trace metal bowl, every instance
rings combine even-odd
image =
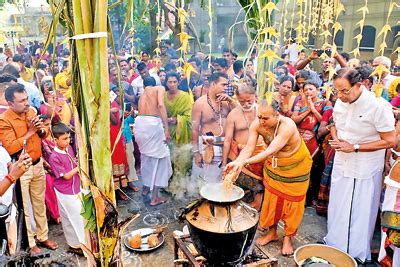
[[[318,257],[327,261],[331,264],[335,266],[344,267],[357,267],[356,261],[348,254],[334,247],[326,245],[318,244],[309,244],[300,247],[295,251],[294,256],[295,261],[298,266],[300,266],[300,262],[311,257]]]
[[[213,202],[224,203],[234,202],[239,200],[244,197],[244,190],[241,188],[235,185],[232,186],[232,188],[228,189],[224,187],[223,183],[208,183],[210,184],[205,184],[200,190],[200,195],[204,198],[208,200]]]
[[[136,230],[129,233],[124,239],[124,243],[127,248],[136,252],[149,252],[154,250],[158,248],[164,243],[165,239],[164,234],[162,233],[158,235],[158,245],[154,247],[150,248],[147,243],[147,240],[148,236],[142,238],[142,244],[140,248],[132,248],[129,243],[129,239],[135,235],[140,233],[141,235],[142,236],[151,234],[155,230],[152,228],[143,228]]]

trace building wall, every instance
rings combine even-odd
[[[212,28],[212,48],[215,53],[220,52],[218,46],[223,37],[224,42],[223,46],[228,47],[228,36],[229,28],[237,21],[241,21],[244,17],[244,13],[240,11],[241,7],[236,0],[212,0],[213,7],[212,8],[213,12],[212,17],[213,21]],[[209,39],[208,35],[209,31],[209,21],[208,8],[200,8],[200,1],[193,1],[190,7],[194,10],[195,16],[191,18],[192,21],[198,33],[202,31],[206,31],[205,39],[205,43],[209,44]],[[232,29],[233,37],[229,42],[230,48],[238,52],[243,52],[247,50],[248,46],[248,41],[243,29],[243,23],[240,23]]]

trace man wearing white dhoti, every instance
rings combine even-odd
[[[335,123],[331,130],[333,140],[330,141],[331,145],[336,151],[333,167],[328,212],[328,233],[324,239],[327,244],[333,246],[346,252],[361,262],[371,259],[371,250],[370,245],[375,225],[379,204],[382,176],[384,165],[385,149],[393,146],[395,142],[394,119],[389,103],[382,98],[378,98],[361,85],[361,76],[358,70],[349,68],[340,69],[334,79],[334,87],[339,98],[334,108],[333,118]]]
[[[169,148],[167,144],[170,138],[168,127],[167,114],[164,102],[165,89],[161,86],[157,86],[153,77],[146,77],[143,82],[144,84],[144,92],[141,96],[139,101],[138,108],[139,114],[135,122],[135,139],[139,147],[141,154],[141,174],[143,185],[143,189],[142,193],[145,197],[151,190],[152,193],[150,205],[153,206],[165,203],[167,200],[165,197],[159,196],[159,189],[168,186],[168,181],[172,174],[172,168]]]
[[[222,163],[222,150],[225,132],[225,124],[226,118],[229,113],[236,105],[231,97],[224,93],[228,86],[228,76],[220,72],[214,72],[208,79],[210,86],[209,92],[205,95],[201,96],[194,104],[192,111],[192,144],[194,156],[192,174],[192,181],[199,178],[208,183],[213,183],[222,181],[222,171],[221,167]]]

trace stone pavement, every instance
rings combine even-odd
[[[127,191],[127,195],[132,199],[128,201],[118,201],[119,215],[120,221],[133,213],[140,213],[141,216],[128,226],[123,236],[127,235],[131,231],[144,227],[148,227],[148,219],[150,214],[162,219],[168,225],[164,231],[165,242],[161,247],[154,251],[149,253],[137,253],[129,251],[124,245],[122,258],[126,266],[151,267],[155,267],[173,266],[174,254],[173,256],[174,246],[174,242],[172,234],[173,230],[182,230],[184,224],[178,222],[177,217],[180,212],[180,208],[185,207],[193,198],[175,200],[170,200],[169,202],[156,207],[151,207],[144,203],[140,192]],[[297,235],[294,239],[294,246],[298,247],[305,244],[314,243],[321,241],[326,232],[326,218],[316,215],[314,208],[306,208],[305,214],[300,228]],[[76,266],[85,266],[85,259],[65,252],[67,248],[63,234],[62,229],[60,225],[50,225],[50,231],[51,237],[59,242],[61,248],[52,254],[52,258],[56,259],[67,258],[74,261]],[[280,251],[282,240],[263,246],[263,250],[277,258],[279,266],[296,266],[292,257],[282,257]],[[281,239],[283,235],[283,225],[280,223],[278,232]],[[374,248],[378,248],[379,244],[379,236],[375,237]],[[367,266],[376,266],[374,265],[364,265]]]

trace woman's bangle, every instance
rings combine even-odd
[[[9,174],[5,176],[5,179],[9,180],[10,183],[14,184],[16,181],[16,179],[11,175]]]

